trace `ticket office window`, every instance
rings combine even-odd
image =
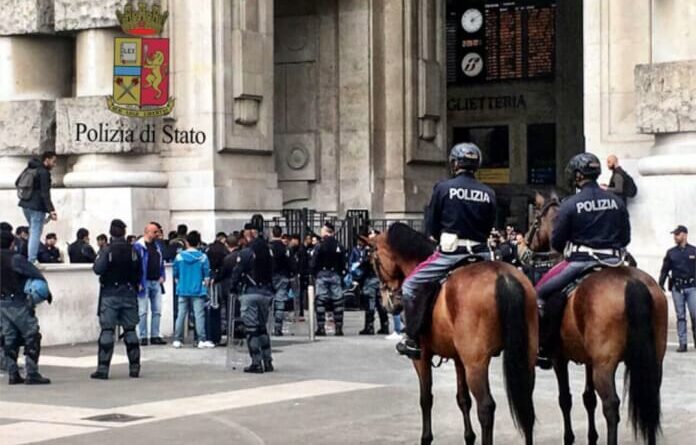
[[[528,184],[533,185],[556,185],[556,124],[531,124],[527,126],[527,148]]]

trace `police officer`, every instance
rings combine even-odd
[[[564,200],[561,204],[551,237],[551,247],[558,252],[564,252],[565,260],[554,267],[544,275],[537,285],[538,302],[540,309],[540,345],[538,365],[546,370],[552,365],[549,359],[555,345],[566,299],[558,294],[581,273],[596,264],[616,265],[622,262],[625,256],[625,247],[630,243],[630,224],[627,210],[621,199],[612,193],[601,189],[596,181],[601,173],[601,164],[598,158],[590,153],[581,153],[571,159],[566,169],[566,174],[570,186],[574,189],[579,189],[578,193]]]
[[[449,156],[449,162],[452,178],[440,182],[435,185],[429,206],[426,211],[426,230],[433,239],[439,240],[439,247],[435,254],[419,265],[415,273],[408,277],[402,285],[403,301],[406,318],[405,337],[396,347],[399,353],[415,359],[420,358],[421,351],[417,340],[429,315],[429,302],[432,297],[434,283],[445,277],[449,270],[456,264],[473,255],[490,260],[492,256],[487,244],[487,239],[494,225],[496,216],[496,198],[494,190],[475,179],[475,172],[481,167],[482,155],[478,147],[472,143],[460,143],[453,147]]]
[[[317,329],[314,335],[321,336],[326,336],[325,326],[327,305],[331,305],[333,312],[336,336],[343,336],[344,300],[341,285],[341,277],[345,269],[345,250],[334,236],[335,230],[334,225],[327,221],[321,229],[321,240],[311,254],[312,258],[313,271],[316,277],[316,307]]]
[[[677,316],[677,327],[679,342],[678,352],[687,352],[687,332],[686,309],[687,305],[689,310],[694,338],[696,345],[696,247],[688,243],[688,230],[684,225],[680,225],[672,232],[676,246],[668,250],[664,259],[659,280],[659,284],[663,289],[668,276],[671,271],[670,288]]]
[[[249,222],[244,228],[244,236],[247,241],[247,246],[240,252],[230,280],[232,286],[240,288],[241,314],[246,333],[247,343],[252,362],[249,366],[244,368],[244,372],[255,373],[272,372],[273,370],[270,338],[266,329],[270,305],[273,298],[273,288],[272,284],[273,268],[271,252],[265,240],[259,236],[259,227]]]
[[[10,231],[2,230],[0,234],[0,317],[3,329],[5,362],[9,376],[9,385],[24,383],[29,385],[40,384],[49,384],[50,380],[42,376],[38,371],[38,364],[41,346],[41,336],[37,317],[34,308],[35,303],[25,292],[25,286],[28,280],[32,279],[45,280],[41,272],[22,255],[14,251],[14,236]],[[20,343],[24,339],[26,364],[26,379],[21,377],[17,363]],[[50,295],[46,291],[49,303],[51,300]]]
[[[276,225],[272,230],[272,238],[269,244],[273,260],[273,279],[274,297],[273,301],[274,315],[274,335],[279,336],[283,335],[282,327],[285,314],[285,307],[288,296],[291,268],[291,262],[290,251],[282,239],[282,228]]]
[[[372,250],[363,237],[360,237],[356,249],[358,266],[362,282],[361,290],[364,297],[366,306],[365,311],[365,325],[363,330],[359,331],[359,335],[374,335],[374,329],[375,311],[379,313],[380,325],[379,334],[389,334],[388,329],[389,324],[387,313],[381,304],[379,296],[380,283],[372,264]],[[354,261],[350,261],[352,267]],[[379,233],[375,231],[375,235]]]
[[[98,313],[101,330],[98,343],[98,366],[96,372],[91,374],[91,378],[108,380],[109,369],[114,347],[116,326],[121,325],[124,331],[123,336],[129,363],[129,377],[134,378],[139,377],[140,369],[140,345],[135,329],[139,322],[138,304],[137,297],[142,272],[141,267],[141,260],[134,247],[127,243],[125,238],[126,230],[126,224],[118,219],[114,219],[110,226],[111,243],[100,251],[93,266],[93,270],[100,278],[100,288]]]

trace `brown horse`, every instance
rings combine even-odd
[[[606,268],[591,274],[568,297],[561,322],[560,335],[561,343],[553,360],[560,393],[559,402],[564,418],[564,444],[572,444],[574,440],[570,415],[572,404],[568,374],[568,361],[586,365],[586,382],[583,400],[589,419],[588,444],[596,444],[598,439],[594,415],[597,402],[595,391],[600,396],[608,429],[608,445],[616,445],[618,440],[619,402],[615,385],[615,375],[618,364],[622,361],[626,364],[625,380],[628,391],[629,414],[635,435],[639,434],[650,444],[656,443],[661,418],[660,395],[663,359],[665,354],[667,337],[667,303],[665,295],[652,277],[637,268],[620,266],[615,268]],[[535,251],[550,251],[550,240],[558,204],[541,213],[528,237],[530,248]]]
[[[476,398],[483,445],[493,444],[493,434],[495,403],[490,393],[488,369],[491,358],[503,352],[503,366],[510,409],[515,424],[524,435],[528,445],[532,443],[535,418],[532,396],[534,384],[535,358],[538,345],[538,323],[535,292],[527,278],[512,266],[497,262],[479,262],[456,269],[442,287],[434,304],[431,321],[421,338],[422,358],[413,362],[420,381],[420,402],[422,413],[422,429],[421,444],[430,444],[433,438],[431,429],[432,389],[432,373],[431,366],[433,355],[451,359],[455,362],[458,383],[457,402],[463,414],[466,444],[473,444],[476,438],[470,419],[471,399],[469,391]],[[397,223],[391,226],[387,232],[369,240],[374,249],[373,262],[388,299],[394,295],[408,275],[433,252],[434,246],[425,236],[403,224]]]

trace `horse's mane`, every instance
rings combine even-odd
[[[431,240],[422,233],[415,230],[403,223],[398,222],[391,225],[387,232],[387,243],[394,253],[406,261],[423,261],[433,253],[435,247]]]

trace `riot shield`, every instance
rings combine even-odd
[[[241,369],[249,363],[249,357],[245,333],[240,313],[240,303],[239,296],[235,293],[230,293],[228,300],[227,311],[227,339],[226,362],[226,368],[229,370]]]

